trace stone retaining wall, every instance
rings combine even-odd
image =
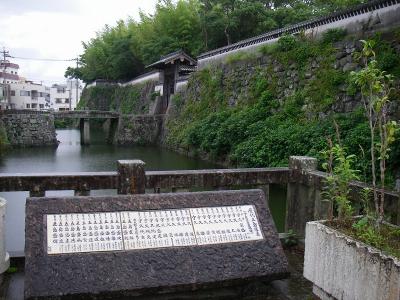
[[[9,144],[12,146],[21,146],[25,147],[38,146],[57,146],[58,144],[56,137],[54,122],[54,117],[52,114],[45,112],[19,110],[17,111],[8,111],[0,112],[0,118],[3,123]]]
[[[159,138],[161,131],[164,119],[162,115],[125,115],[120,117],[117,131],[114,140],[116,144],[123,145],[143,145],[156,144],[159,142]]]
[[[306,65],[304,69],[296,63],[290,63],[284,65],[274,58],[269,55],[264,55],[259,53],[245,59],[232,62],[223,62],[211,67],[214,73],[221,72],[222,74],[218,77],[220,81],[220,89],[227,101],[228,106],[235,106],[248,99],[254,84],[255,78],[258,74],[263,74],[273,90],[281,108],[287,99],[299,91],[308,90],[312,90],[320,80],[321,70],[327,69],[338,74],[345,76],[350,72],[361,69],[360,63],[355,60],[353,52],[362,50],[362,43],[350,40],[348,41],[337,42],[334,46],[335,50],[335,59],[329,67],[325,66],[326,62],[324,57],[319,56],[310,60]],[[328,110],[338,113],[344,113],[354,111],[355,108],[361,105],[361,93],[350,94],[348,83],[338,85],[336,94]],[[184,103],[189,99],[199,99],[203,88],[202,83],[198,80],[190,80],[187,89],[180,91]],[[320,104],[310,103],[306,98],[304,110],[308,111],[317,110],[322,114],[328,112],[312,107]],[[393,47],[396,51],[400,56],[400,44],[393,41]]]

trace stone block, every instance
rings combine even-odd
[[[150,194],[104,197],[28,198],[26,206],[25,293],[26,299],[83,299],[129,299],[134,296],[146,296],[151,298],[157,294],[172,295],[176,292],[197,290],[246,284],[254,280],[266,282],[288,277],[288,267],[264,194],[261,190],[248,190],[246,191],[230,191],[164,194]],[[60,224],[51,222],[60,214],[66,218],[77,213],[82,215],[108,213],[120,214],[123,239],[121,250],[109,251],[83,252],[55,254],[53,230]],[[144,214],[161,213],[166,211],[175,212],[190,211],[187,223],[178,227],[187,226],[189,232],[193,229],[191,242],[187,244],[177,241],[173,245],[138,248],[126,248],[129,234],[124,230],[125,214],[135,212]],[[223,210],[236,208],[245,210],[245,214],[226,217],[237,218],[244,225],[235,231],[238,238],[242,228],[247,233],[238,240],[227,240],[228,232],[217,234],[218,226],[210,222],[206,225],[198,225],[207,220],[207,213],[217,220],[222,218]],[[201,232],[214,231],[212,243],[210,237],[206,239]],[[204,211],[204,220],[198,215],[197,219],[192,216]],[[206,229],[200,230],[200,226],[206,226]],[[153,241],[161,242],[153,236]],[[233,232],[229,232],[229,236],[233,237]]]
[[[304,156],[290,156],[289,159],[289,168],[293,170],[305,171],[316,170],[318,165],[318,162],[316,158]]]

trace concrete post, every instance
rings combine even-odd
[[[2,282],[3,276],[2,274],[9,268],[10,264],[9,258],[9,254],[6,252],[5,239],[5,223],[6,203],[7,203],[5,199],[1,198],[0,199],[0,283]]]
[[[285,231],[292,230],[300,237],[304,237],[306,223],[314,219],[315,203],[316,192],[314,186],[309,186],[301,183],[302,176],[313,170],[317,169],[317,158],[295,156],[291,156],[289,159],[289,168],[291,172],[292,182],[288,184],[287,195],[286,212]]]
[[[81,120],[80,118],[80,127],[81,141],[81,145],[89,145],[90,143],[90,128],[89,119],[82,118]]]
[[[145,194],[145,186],[146,180],[144,166],[145,168],[145,163],[140,160],[117,160],[117,169],[119,178],[118,185],[118,194]]]

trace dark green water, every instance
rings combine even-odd
[[[5,156],[0,158],[0,173],[7,173],[79,172],[96,171],[116,171],[116,161],[122,159],[139,159],[145,162],[147,170],[201,169],[220,168],[215,164],[187,157],[168,150],[155,147],[145,147],[133,146],[129,147],[109,145],[104,143],[104,133],[100,130],[91,130],[91,146],[80,146],[80,131],[73,129],[57,130],[57,139],[61,142],[57,148],[37,148],[11,149]],[[22,255],[24,247],[24,216],[25,198],[29,196],[27,192],[12,192],[8,193],[0,193],[0,196],[7,200],[6,227],[6,240],[7,248],[11,255]],[[284,227],[285,195],[285,189],[273,185],[270,189],[270,207],[276,223],[278,231],[282,232]],[[47,191],[46,196],[73,195],[73,191]],[[91,191],[92,195],[116,194],[113,190]]]

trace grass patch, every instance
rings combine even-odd
[[[389,255],[393,256],[400,259],[400,228],[386,223],[381,224],[379,228],[376,228],[371,222],[367,222],[360,226],[358,220],[352,220],[347,222],[342,222],[334,221],[327,223],[327,225],[353,238],[378,249]]]
[[[225,63],[228,64],[233,64],[242,61],[247,61],[252,60],[256,58],[256,54],[254,52],[244,51],[238,51],[236,52],[228,55],[225,59]]]

